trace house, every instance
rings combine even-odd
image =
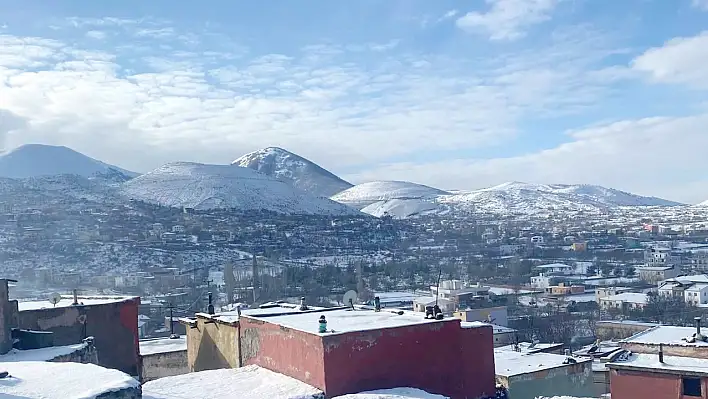
[[[547,264],[541,265],[534,267],[544,274],[553,275],[572,275],[575,268],[569,265],[558,263],[554,263],[552,264]]]
[[[545,241],[544,237],[542,236],[532,236],[530,240],[532,244],[534,244],[539,245],[544,243]]]
[[[461,328],[476,328],[485,325],[490,325],[493,329],[494,348],[507,346],[517,341],[518,333],[516,329],[509,328],[504,326],[478,321],[470,321],[472,322],[461,321]]]
[[[696,306],[704,305],[708,304],[708,284],[702,283],[698,283],[690,286],[684,292],[684,298],[686,303]]]
[[[487,307],[492,297],[490,293],[490,288],[479,283],[472,285],[465,285],[461,280],[447,280],[441,282],[440,287],[434,286],[430,287],[432,297],[436,297],[440,299],[445,299],[452,302],[452,310],[471,308]]]
[[[616,309],[620,310],[635,309],[642,309],[648,302],[648,295],[643,293],[633,293],[628,292],[606,297],[600,299],[599,304],[602,309],[607,310]]]
[[[592,360],[576,358],[570,356],[545,353],[527,353],[520,351],[498,348],[494,350],[495,371],[498,382],[507,389],[510,398],[531,399],[542,397],[568,396],[581,397],[597,397],[592,378]]]
[[[625,287],[596,287],[595,294],[596,300],[599,304],[600,299],[611,296],[617,295],[622,293],[633,292],[634,290],[633,288]]]
[[[365,307],[320,309],[279,304],[274,307],[244,310],[242,314],[197,314],[194,319],[183,319],[187,327],[187,353],[189,368],[193,371],[254,365],[294,378],[324,392],[327,397],[394,387],[415,387],[431,393],[456,398],[493,396],[495,392],[493,339],[493,328],[487,324],[472,328],[462,328],[459,319],[428,319],[422,313],[384,309],[377,311]],[[322,333],[320,320],[326,321]]]
[[[680,274],[680,270],[677,266],[673,265],[669,265],[665,266],[649,266],[637,267],[636,270],[640,279],[641,280],[650,283],[655,283],[672,278],[676,277]]]
[[[693,275],[691,276],[682,276],[664,280],[658,283],[658,294],[664,296],[681,297],[688,303],[698,306],[708,304],[708,275]]]
[[[675,265],[680,265],[681,261],[680,254],[674,251],[673,249],[664,247],[652,247],[645,250],[644,255],[644,260],[647,266],[651,267]]]
[[[559,283],[558,285],[550,286],[545,288],[544,290],[546,294],[557,296],[562,296],[576,294],[581,294],[585,292],[584,286],[580,285],[567,285],[564,283]]]

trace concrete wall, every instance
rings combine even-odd
[[[636,334],[647,330],[655,326],[647,323],[643,324],[638,324],[615,322],[604,322],[600,321],[596,323],[595,330],[596,337],[601,340],[618,340],[628,338]]]
[[[688,344],[684,345],[670,345],[664,344],[663,349],[664,355],[668,356],[691,357],[704,359],[708,359],[708,346],[692,346]],[[659,344],[627,343],[623,342],[619,345],[625,349],[635,353],[650,354],[656,354],[658,360]]]
[[[612,398],[616,397],[622,399],[642,399],[649,398],[674,399],[691,398],[682,395],[682,380],[680,376],[675,375],[623,370],[611,370],[610,373]],[[708,398],[708,381],[704,378],[702,381],[702,398]]]
[[[20,311],[18,315],[19,327],[23,329],[54,332],[54,345],[68,345],[80,342],[87,337],[92,335],[95,339],[94,343],[99,355],[98,364],[104,367],[117,369],[133,376],[138,375],[139,352],[137,318],[140,298],[134,298],[120,302],[92,305],[83,305],[67,307]],[[80,322],[85,315],[85,325]]]
[[[90,364],[98,364],[98,354],[93,342],[85,342],[85,345],[81,348],[70,354],[66,355],[58,356],[48,361],[52,362],[66,362]]]
[[[198,317],[193,327],[186,327],[187,343],[187,356],[188,370],[191,372],[227,368],[236,368],[241,366],[239,359],[239,330],[238,323],[232,324],[226,324],[218,322],[213,322],[208,319]]]
[[[242,365],[249,365],[254,364],[289,376],[304,382],[324,391],[328,397],[337,396],[338,394],[328,392],[325,377],[325,357],[323,339],[319,336],[269,323],[241,315],[240,321]],[[337,373],[337,370],[330,368],[327,372]],[[367,373],[362,369],[356,369],[360,373]],[[328,373],[327,378],[331,378]]]
[[[593,384],[592,367],[592,362],[584,362],[573,365],[569,365],[548,370],[544,370],[533,373],[514,376],[502,379],[502,383],[508,388],[510,399],[534,399],[538,397],[550,397],[567,395],[573,397],[596,397],[597,387]],[[618,398],[625,399],[623,396],[619,395]]]
[[[0,279],[0,355],[8,352],[12,347],[11,329],[14,325],[13,302],[9,301],[9,292],[8,281],[4,279]],[[14,308],[18,304],[14,300]]]
[[[178,375],[186,374],[190,372],[186,350],[172,352],[158,353],[147,355],[141,355],[141,366],[140,381],[143,383],[160,378]]]

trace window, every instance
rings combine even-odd
[[[697,397],[702,397],[701,380],[700,378],[682,378],[683,394],[684,396]]]

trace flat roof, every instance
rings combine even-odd
[[[627,361],[608,363],[605,365],[610,368],[621,368],[659,372],[676,373],[708,376],[708,359],[704,359],[688,357],[668,356],[664,356],[664,363],[659,362],[658,354],[632,354]]]
[[[477,328],[481,327],[490,326],[493,328],[493,333],[496,334],[513,333],[518,330],[511,328],[490,323],[480,322],[479,321],[467,322],[462,321],[460,324],[462,328]]]
[[[448,397],[436,394],[432,394],[422,390],[413,388],[396,388],[392,389],[388,389],[364,392],[339,396],[332,399],[449,399]]]
[[[522,353],[535,353],[542,352],[546,350],[551,350],[559,349],[563,347],[563,343],[536,343],[534,344],[530,342],[519,342],[518,345]],[[499,347],[494,350],[509,351],[514,351],[514,344]]]
[[[599,299],[602,301],[618,301],[631,303],[646,304],[649,298],[647,294],[641,293],[622,293],[620,294],[614,295],[606,297]]]
[[[63,295],[58,303],[54,305],[47,300],[35,301],[18,301],[18,307],[19,311],[34,310],[53,308],[73,307],[73,295]],[[117,303],[139,298],[140,297],[128,296],[78,296],[79,306],[100,305],[102,304]]]
[[[301,312],[299,304],[281,303],[276,306],[261,308],[248,308],[239,310],[241,315],[256,316],[264,317],[287,314],[310,313],[314,311],[327,310],[327,308],[311,306],[308,306],[308,310],[302,311]],[[239,322],[239,311],[237,310],[222,312],[212,315],[205,313],[196,313],[198,317],[213,319],[213,320],[229,324]]]
[[[540,371],[568,366],[565,362],[568,356],[538,352],[540,353],[528,353],[495,349],[494,354],[496,375],[507,377],[533,373]],[[581,359],[575,358],[577,363],[583,363],[592,362],[592,359]]]
[[[242,399],[298,399],[311,398],[323,392],[296,379],[253,365],[233,369],[222,369],[196,372],[175,376],[162,378],[145,383],[142,387],[144,399],[166,399],[196,397],[207,399],[237,398]]]
[[[687,342],[686,339],[692,336],[697,330],[693,327],[661,326],[657,326],[634,335],[621,341],[621,342],[634,344],[657,345],[662,344],[666,345],[681,346],[708,347],[708,342],[699,341],[692,343]]]
[[[49,361],[58,357],[72,354],[87,347],[86,343],[73,344],[75,345],[58,346],[29,350],[23,350],[13,349],[9,352],[3,355],[0,355],[0,363],[11,362],[42,361]]]
[[[163,338],[144,340],[140,340],[139,343],[140,355],[149,355],[159,353],[165,353],[181,351],[187,351],[187,341],[186,336],[181,336],[178,338]]]
[[[454,320],[459,323],[459,319],[447,318],[442,320],[426,319],[424,313],[420,312],[405,311],[386,308],[378,312],[368,309],[358,307],[354,310],[350,309],[341,309],[317,311],[295,314],[287,314],[275,316],[247,316],[282,326],[314,334],[323,335],[401,327],[414,325],[438,323]],[[319,324],[318,320],[321,315],[326,316],[328,333],[323,334],[318,333]]]

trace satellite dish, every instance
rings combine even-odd
[[[358,294],[357,292],[353,290],[349,290],[344,294],[343,298],[343,302],[345,306],[351,306],[353,309],[353,305],[357,302],[358,298]]]
[[[62,295],[58,293],[52,293],[48,299],[49,302],[53,304],[54,307],[61,301],[62,297]]]

